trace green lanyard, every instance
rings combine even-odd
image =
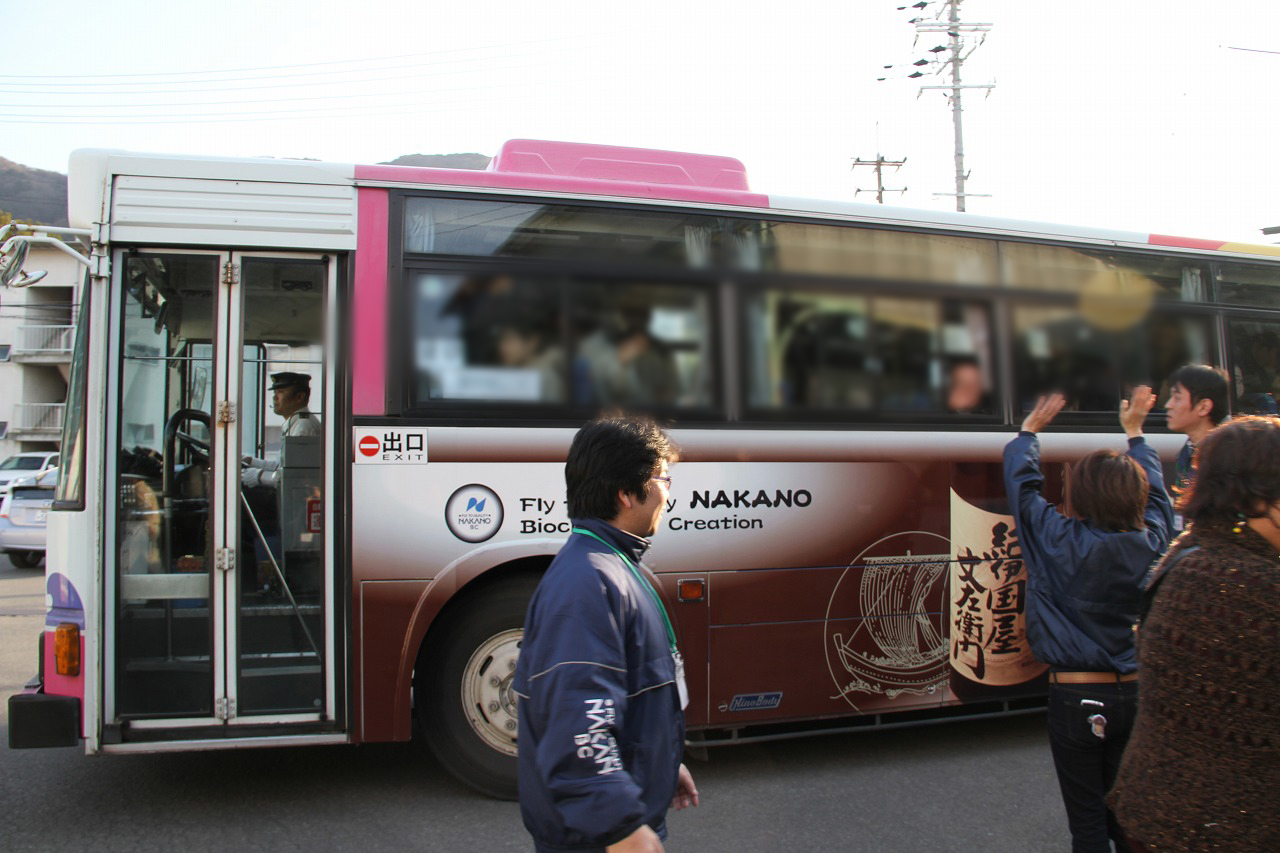
[[[672,652],[676,654],[677,648],[676,636],[672,624],[665,607],[653,586],[643,576],[631,559],[620,550],[593,532],[579,527],[572,527],[573,533],[587,536],[597,540],[613,551],[620,557],[643,587],[659,611],[664,621]]]

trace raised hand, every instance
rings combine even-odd
[[[1047,397],[1040,397],[1037,401],[1035,408],[1027,415],[1021,427],[1022,431],[1036,433],[1040,432],[1043,428],[1050,424],[1065,405],[1065,397],[1061,394],[1053,394]]]
[[[1157,402],[1157,398],[1150,386],[1142,385],[1134,389],[1130,400],[1121,401],[1119,417],[1120,423],[1127,436],[1131,438],[1141,436],[1145,419]]]

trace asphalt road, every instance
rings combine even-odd
[[[60,849],[145,850],[466,851],[530,851],[516,804],[491,801],[456,784],[416,745],[382,744],[348,747],[237,750],[206,753],[87,757],[78,749],[15,751],[7,750],[7,698],[33,673],[35,641],[44,613],[42,571],[16,570],[0,555],[0,771],[0,849],[8,851]],[[751,853],[769,851],[982,851],[986,853],[1067,850],[1070,845],[1040,714],[1035,716],[714,749],[708,762],[689,762],[703,799],[701,808],[672,815],[669,850],[679,853]]]

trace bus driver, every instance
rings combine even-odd
[[[310,394],[310,375],[291,372],[279,372],[271,375],[272,406],[275,413],[286,419],[281,434],[282,438],[300,436],[321,436],[321,427],[318,417],[308,410]],[[268,460],[245,455],[241,481],[245,487],[263,486],[277,489],[280,473],[280,459]]]

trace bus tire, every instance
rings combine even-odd
[[[517,728],[516,698],[511,689],[527,607],[540,577],[523,573],[485,588],[447,612],[437,627],[438,635],[424,649],[415,686],[415,705],[422,734],[439,763],[454,776],[484,794],[509,801],[517,798],[516,742]]]
[[[9,559],[15,568],[24,569],[34,569],[39,565],[44,556],[43,552],[39,551],[23,550],[17,550],[8,552]]]

